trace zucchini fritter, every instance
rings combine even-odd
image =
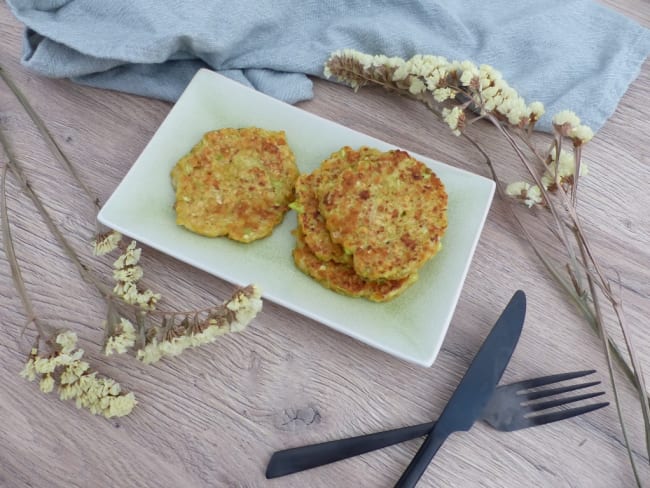
[[[176,194],[175,208],[177,217],[177,223],[196,233],[211,237],[226,236],[234,240],[246,243],[268,236],[281,221],[293,198],[295,182],[299,174],[294,155],[288,145],[283,131],[270,131],[253,127],[239,129],[229,128],[208,132],[194,148],[176,164],[171,173],[172,181]]]
[[[447,194],[442,183],[428,166],[414,159],[406,151],[394,150],[360,159],[355,165],[342,170],[330,186],[320,191],[320,208],[333,242],[341,244],[345,251],[353,256],[353,267],[357,274],[369,280],[393,280],[406,278],[415,272],[441,248],[440,240],[447,227]]]
[[[349,264],[338,263],[333,261],[324,262],[316,257],[306,244],[299,227],[294,233],[296,237],[297,244],[293,251],[294,261],[299,269],[316,280],[327,288],[342,294],[353,297],[363,297],[376,302],[385,302],[399,295],[418,279],[419,274],[415,273],[403,279],[397,280],[384,280],[372,281],[360,277]]]
[[[312,174],[299,176],[296,186],[296,200],[291,206],[298,211],[298,227],[295,232],[297,243],[292,255],[298,268],[328,288],[345,295],[367,298],[374,301],[386,301],[398,295],[416,281],[420,267],[441,248],[440,240],[447,227],[447,194],[441,182],[429,167],[411,157],[407,152],[397,150],[384,152],[366,146],[356,150],[346,146],[331,155]]]
[[[351,263],[351,256],[345,252],[341,246],[333,242],[324,220],[319,210],[319,203],[314,190],[314,185],[318,178],[316,172],[308,175],[301,175],[296,182],[296,201],[290,206],[298,212],[298,224],[306,245],[317,258],[323,261],[333,261],[339,263]]]
[[[325,194],[337,185],[337,178],[342,171],[346,169],[354,170],[359,160],[369,159],[373,160],[382,156],[380,150],[364,147],[357,151],[346,145],[321,163],[320,167],[310,174],[300,176],[296,184],[296,202],[292,205],[298,212],[298,222],[304,237],[305,242],[312,252],[320,259],[324,261],[334,261],[340,263],[352,263],[352,257],[350,253],[346,253],[341,245],[333,241],[319,208],[319,195]]]

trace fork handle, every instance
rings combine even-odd
[[[320,466],[402,442],[420,437],[429,433],[436,423],[431,422],[392,430],[310,445],[279,451],[273,454],[267,467],[266,474],[267,479],[275,478]]]

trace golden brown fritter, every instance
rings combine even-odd
[[[356,167],[357,162],[362,159],[377,159],[382,153],[378,150],[363,146],[358,152],[347,145],[322,162],[319,168],[309,175],[301,175],[296,185],[296,201],[293,206],[298,212],[298,222],[303,234],[305,242],[312,252],[321,260],[343,263],[352,263],[352,255],[346,253],[341,245],[333,242],[319,209],[319,199],[318,195],[326,193],[337,184],[337,178],[343,170]]]
[[[293,258],[298,268],[306,274],[315,279],[325,287],[338,293],[353,297],[363,297],[376,302],[385,302],[398,296],[418,279],[417,272],[401,280],[383,280],[373,281],[364,279],[357,275],[350,265],[331,261],[327,262],[318,259],[305,243],[299,227],[294,233],[296,237],[296,246],[293,251]]]
[[[351,256],[345,253],[342,247],[332,241],[330,234],[326,227],[325,222],[319,210],[319,204],[314,189],[314,184],[319,179],[316,172],[308,175],[301,175],[296,182],[295,202],[290,206],[297,211],[298,224],[306,245],[317,258],[323,261],[332,261],[340,263],[351,263]]]
[[[412,158],[406,151],[394,150],[378,155],[372,151],[371,157],[360,157],[355,165],[342,170],[334,180],[319,188],[320,208],[333,242],[342,245],[346,253],[352,254],[354,271],[362,277],[372,280],[394,280],[403,279],[413,274],[441,248],[440,240],[447,227],[447,195],[442,183],[428,166]]]
[[[299,174],[294,155],[288,145],[283,131],[270,131],[253,127],[239,129],[229,128],[208,132],[194,148],[176,164],[171,173],[172,181],[176,194],[175,208],[177,216],[177,223],[196,233],[207,236],[226,236],[234,240],[246,243],[268,236],[281,221],[293,198],[295,182]]]
[[[313,186],[316,196],[320,200],[324,194],[333,189],[341,172],[346,169],[355,167],[360,157],[360,151],[357,151],[348,146],[344,146],[343,148],[331,154],[329,158],[325,159],[321,164],[312,174],[314,175]]]
[[[441,182],[429,168],[403,151],[382,152],[376,149],[365,147],[355,150],[347,146],[331,155],[311,175],[301,175],[296,186],[296,200],[292,206],[298,211],[298,227],[295,232],[297,243],[292,255],[298,268],[328,288],[345,295],[367,298],[374,301],[386,301],[398,295],[417,280],[417,270],[440,249],[440,240],[447,227],[447,195]]]

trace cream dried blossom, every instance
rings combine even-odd
[[[572,127],[577,127],[580,123],[580,119],[573,111],[567,110],[563,110],[554,115],[553,120],[553,124],[558,126],[562,126],[566,124],[570,125]]]
[[[409,87],[409,90],[411,94],[416,95],[425,92],[427,88],[424,82],[419,78],[415,78],[411,83]]]
[[[574,154],[566,150],[562,149],[560,153],[559,161],[557,160],[555,148],[550,153],[550,163],[542,177],[541,181],[548,190],[555,190],[559,184],[569,185],[573,184],[575,180],[576,167],[576,163]],[[579,172],[579,176],[586,176],[588,173],[588,166],[585,162],[581,162]]]
[[[394,61],[392,66],[394,69],[391,80],[398,83],[398,86],[406,86],[413,93],[411,87],[414,83],[417,87],[416,92],[420,93],[425,90],[421,89],[423,82],[428,90],[432,92],[439,88],[449,88],[449,76],[456,73],[451,69],[451,65],[447,59],[441,56],[423,55],[416,55],[408,60]],[[449,92],[439,92],[439,98],[444,94]],[[346,80],[339,76],[344,81]]]
[[[443,119],[447,124],[455,135],[459,136],[464,125],[465,121],[465,114],[464,110],[460,107],[456,106],[451,109],[444,108],[442,114]]]
[[[54,372],[57,365],[55,357],[36,357],[34,364],[34,368],[36,373],[43,374],[49,374]]]
[[[529,107],[518,93],[503,80],[502,74],[491,66],[484,64],[477,68],[474,63],[467,61],[451,63],[451,71],[455,72],[463,88],[463,92],[473,100],[477,109],[481,114],[492,113],[501,118],[505,118],[511,124],[517,126],[524,126],[537,119],[532,119],[532,109],[537,107]]]
[[[525,100],[511,87],[500,77],[500,73],[495,74],[486,69],[486,75],[481,81],[481,88],[473,90],[471,94],[472,98],[481,109],[481,114],[492,113],[500,119],[506,119],[511,125],[522,127],[527,125],[533,120],[531,116],[531,107],[526,105]],[[494,76],[493,80],[490,76]]]
[[[72,352],[75,348],[78,339],[76,333],[68,330],[58,334],[56,338],[56,342],[60,347],[62,353],[68,353]]]
[[[20,376],[30,381],[34,381],[36,377],[35,361],[38,357],[38,352],[37,348],[32,348],[29,355],[28,360],[24,367],[20,372]]]
[[[393,73],[405,62],[400,58],[391,58],[383,55],[375,56],[366,54],[350,49],[345,49],[334,52],[326,63],[324,69],[324,75],[327,77],[336,76],[347,82],[355,90],[367,84],[370,79],[379,79],[385,82],[392,79]]]
[[[506,99],[501,105],[497,106],[497,111],[507,118],[509,123],[514,126],[520,125],[523,126],[527,125],[530,115],[528,108],[523,98],[522,98],[517,95]]]
[[[143,272],[142,267],[138,265],[141,255],[141,249],[137,247],[136,240],[131,242],[113,264],[113,277],[116,283],[113,289],[113,294],[120,298],[126,303],[132,305],[137,305],[141,308],[147,310],[154,310],[156,305],[160,298],[160,295],[150,290],[141,291],[138,286],[138,281],[143,277]]]
[[[535,101],[528,106],[528,110],[530,114],[532,121],[537,121],[544,115],[545,111],[544,105],[540,101]]]
[[[160,300],[161,295],[148,289],[142,291],[138,286],[138,281],[143,277],[143,272],[142,267],[138,265],[141,255],[141,249],[137,247],[136,241],[132,241],[121,255],[116,260],[113,264],[113,276],[116,282],[112,292],[126,303],[132,305],[136,305],[145,310],[154,310],[158,301]]]
[[[79,392],[75,398],[76,404],[78,408],[85,408],[95,415],[102,415],[107,418],[124,416],[129,414],[137,403],[133,393],[123,394],[120,385],[110,378],[98,378],[95,372],[81,376],[79,380]]]
[[[156,293],[149,289],[139,292],[136,298],[135,304],[136,303],[143,309],[150,310],[154,310],[157,304],[161,297],[160,293]]]
[[[509,184],[506,189],[506,194],[514,198],[522,201],[526,206],[530,207],[541,204],[543,201],[542,193],[539,187],[535,185],[531,185],[523,181],[522,181]]]
[[[138,281],[142,278],[143,274],[143,270],[141,266],[134,265],[123,268],[118,269],[114,269],[113,274],[115,281],[125,283],[134,283]]]
[[[436,88],[432,91],[435,100],[440,103],[444,102],[444,101],[452,99],[456,96],[457,92],[454,89],[446,87],[448,88]]]
[[[108,418],[126,415],[131,412],[137,402],[133,393],[123,394],[120,385],[110,378],[102,378],[97,376],[97,372],[91,371],[88,363],[82,360],[83,354],[83,349],[76,349],[77,335],[70,331],[65,331],[57,334],[54,342],[59,346],[52,354],[47,357],[39,356],[37,348],[31,350],[27,363],[20,374],[30,381],[35,381],[37,373],[41,375],[39,381],[40,390],[45,393],[49,393],[58,385],[59,397],[63,400],[69,400],[74,399],[78,408],[84,407],[94,414],[101,414]]]
[[[137,403],[134,394],[131,392],[124,395],[120,395],[112,396],[110,401],[108,402],[107,411],[101,412],[108,418],[125,416],[129,414]]]
[[[438,58],[441,60],[434,70],[425,77],[425,81],[428,89],[432,92],[439,88],[449,88],[449,74],[450,76],[449,64],[445,58]],[[455,97],[456,90],[453,91]]]
[[[116,327],[115,334],[107,339],[105,347],[105,355],[112,355],[113,353],[122,354],[134,346],[136,339],[136,334],[134,325],[127,319],[121,318],[119,323]]]
[[[137,358],[145,364],[155,363],[164,357],[173,357],[183,353],[186,349],[200,346],[214,342],[219,337],[227,333],[239,332],[246,328],[262,308],[261,292],[257,286],[252,285],[239,290],[226,302],[220,307],[211,311],[205,319],[191,323],[186,319],[182,325],[161,331],[163,336],[160,340],[156,335],[149,338],[145,346],[137,351]]]
[[[123,236],[118,232],[113,230],[106,233],[100,234],[92,241],[93,255],[100,256],[116,250]]]
[[[145,347],[137,351],[137,358],[145,364],[150,364],[154,363],[158,361],[163,358],[163,353],[161,350],[157,339],[153,338],[150,342],[145,345]]]
[[[459,79],[463,86],[469,86],[478,87],[480,84],[480,73],[479,69],[475,64],[470,61],[464,61],[460,63],[459,69],[461,72]]]
[[[261,292],[258,287],[253,286],[238,291],[225,305],[228,310],[234,314],[234,318],[228,324],[231,332],[238,332],[244,329],[252,320],[262,308]]]
[[[482,64],[479,68],[479,72],[480,88],[483,89],[493,85],[495,81],[503,79],[502,74],[492,66],[486,64]]]
[[[113,293],[120,298],[127,304],[133,304],[137,303],[138,296],[139,292],[136,283],[131,281],[118,281],[113,289]]]
[[[61,386],[70,385],[77,383],[79,379],[84,373],[90,369],[90,365],[86,362],[81,360],[77,360],[67,365],[61,374],[59,380]]]
[[[337,58],[353,60],[357,63],[364,69],[371,69],[375,63],[375,58],[374,56],[350,49],[342,49],[332,54],[330,59]],[[332,76],[330,70],[326,63],[324,71],[324,75],[328,77]],[[382,55],[380,58],[382,62],[386,62],[388,58]]]
[[[502,79],[502,74],[491,66],[485,64],[478,66],[470,61],[449,61],[443,57],[418,54],[407,60],[370,55],[351,50],[334,52],[326,64],[325,73],[327,77],[334,76],[356,88],[373,82],[381,85],[390,90],[401,90],[416,98],[426,100],[425,92],[430,92],[434,101],[441,103],[458,101],[459,105],[453,109],[443,108],[442,117],[456,135],[460,135],[466,117],[460,114],[471,108],[464,101],[468,97],[475,103],[471,110],[476,110],[483,115],[490,113],[514,126],[525,127],[536,122],[543,113],[543,105],[537,104],[527,105],[522,97]],[[390,66],[381,64],[387,59],[391,60]],[[459,93],[466,97],[458,98]]]
[[[54,385],[55,384],[54,379],[51,374],[50,375],[49,373],[42,376],[39,385],[41,391],[45,393],[49,393],[53,391]]]
[[[583,125],[579,125],[571,129],[569,136],[572,139],[574,146],[580,146],[588,142],[592,139],[594,135],[592,130],[589,126]]]
[[[526,129],[529,134],[545,112],[543,104],[539,102],[528,103],[503,78],[502,74],[492,66],[485,64],[478,66],[470,61],[450,61],[440,56],[416,54],[408,60],[380,55],[374,56],[350,49],[333,52],[325,66],[325,76],[337,78],[355,88],[374,83],[387,89],[409,95],[426,103],[431,107],[432,101],[443,105],[441,110],[436,110],[454,133],[460,135],[465,125],[471,123],[470,117],[477,114],[481,117],[487,117],[495,123],[506,123],[516,129]],[[579,117],[572,111],[566,110],[558,113],[553,117],[553,126],[558,135],[571,138],[576,148],[593,138],[593,132],[586,126],[581,125]]]
[[[137,247],[137,242],[134,240],[132,240],[125,250],[118,258],[113,265],[114,269],[123,269],[130,266],[135,266],[139,262],[141,255],[141,249]]]
[[[558,133],[563,136],[570,136],[572,130],[576,129],[580,124],[580,119],[573,111],[567,110],[563,110],[554,115],[552,121],[554,129]]]

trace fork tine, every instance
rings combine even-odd
[[[567,419],[587,413],[600,409],[609,405],[609,402],[604,402],[595,404],[563,410],[551,413],[532,416],[527,419],[531,425],[537,426],[546,424]]]
[[[558,374],[527,380],[516,383],[516,384],[521,390],[533,388],[553,383],[564,381],[589,375],[596,372],[596,370],[584,370],[586,371],[581,371],[569,373]]]
[[[536,402],[528,404],[525,408],[529,410],[534,412],[544,410],[555,407],[560,406],[571,403],[592,398],[603,395],[606,392],[596,392],[592,393],[589,393],[566,398],[561,398],[553,400],[542,402]]]
[[[524,396],[526,400],[533,400],[546,397],[553,396],[559,394],[577,390],[586,388],[597,385],[601,383],[600,381],[593,381],[595,382],[590,382],[551,389],[539,391],[517,393],[520,395]]]

